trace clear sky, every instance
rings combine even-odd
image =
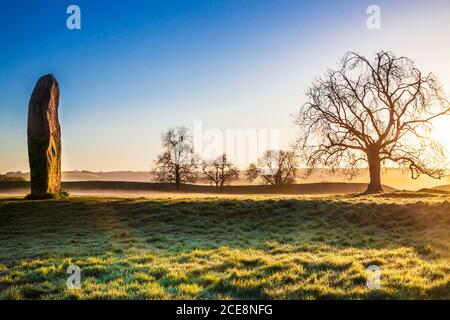
[[[191,127],[194,121],[202,121],[204,129],[280,129],[280,144],[285,147],[296,137],[293,116],[304,101],[304,92],[311,81],[329,68],[336,67],[338,59],[349,49],[369,56],[381,49],[410,57],[423,69],[434,72],[444,84],[446,92],[450,92],[450,6],[449,0],[329,1],[247,0],[131,1],[2,1],[0,5],[0,172],[20,170],[28,171],[26,128],[28,101],[36,81],[42,74],[53,73],[59,81],[61,92],[60,109],[63,143],[63,170],[83,169],[99,171],[120,170],[149,170],[160,148],[160,134],[169,127],[183,125]],[[68,30],[66,26],[66,9],[71,3],[81,7],[81,30]],[[381,7],[381,30],[369,30],[366,26],[366,9],[371,3]],[[450,124],[448,118],[436,130],[437,137],[447,141]]]

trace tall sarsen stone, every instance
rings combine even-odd
[[[61,135],[60,126],[58,118],[59,94],[59,88],[58,83],[52,74],[41,76],[37,82],[32,94],[29,102],[28,119],[28,150],[31,175],[31,198],[46,198],[54,194],[59,194],[61,190]]]

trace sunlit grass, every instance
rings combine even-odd
[[[7,299],[231,299],[239,298],[262,299],[283,299],[450,298],[450,195],[437,193],[398,193],[375,196],[338,196],[302,197],[282,196],[202,197],[186,198],[182,196],[145,199],[77,198],[69,200],[46,201],[0,200],[0,298]],[[73,263],[82,269],[82,290],[71,290],[66,287],[66,268]],[[369,290],[366,286],[366,268],[373,264],[380,266],[382,271],[380,290]]]

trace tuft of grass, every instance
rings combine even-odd
[[[41,200],[60,199],[68,199],[70,195],[70,193],[69,192],[65,190],[61,190],[60,192],[56,193],[47,193],[43,195],[39,195],[29,194],[24,198],[27,200]]]

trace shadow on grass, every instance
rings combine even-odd
[[[309,199],[218,199],[170,200],[102,199],[90,200],[76,199],[65,201],[34,201],[0,200],[0,215],[2,222],[0,229],[0,241],[21,251],[6,254],[20,258],[20,252],[26,254],[28,249],[35,252],[40,245],[47,251],[69,247],[81,247],[95,252],[126,249],[136,246],[161,250],[178,251],[225,246],[240,248],[264,248],[270,241],[290,245],[323,244],[341,247],[358,247],[381,248],[401,246],[414,247],[421,251],[430,243],[429,234],[435,235],[450,226],[450,204],[447,200],[431,202],[421,201],[411,202],[408,196],[405,202],[382,202],[380,198],[390,199],[392,195],[386,194],[361,198],[344,197]],[[102,242],[99,247],[89,248],[94,242]],[[419,194],[415,197],[422,200],[423,196]],[[7,258],[4,252],[0,259]]]

